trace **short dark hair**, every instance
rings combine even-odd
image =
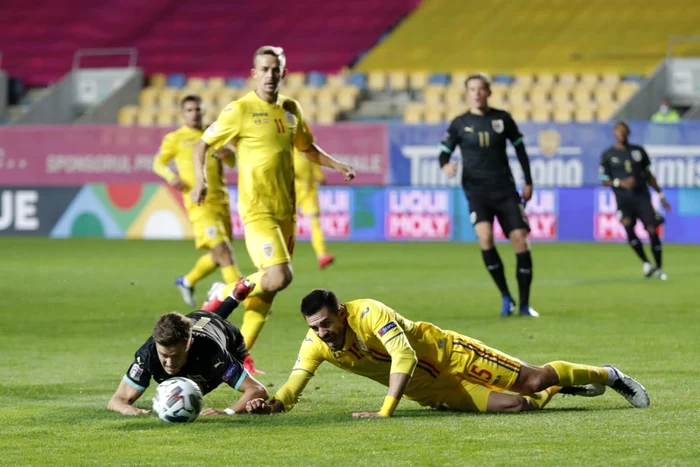
[[[485,85],[488,91],[489,90],[490,90],[491,83],[491,79],[489,77],[486,73],[478,72],[480,73],[474,73],[469,75],[466,79],[464,84],[466,88],[468,85],[469,81],[476,79],[478,79],[482,81]]]
[[[614,127],[620,126],[624,126],[627,130],[629,133],[630,131],[629,125],[625,121],[621,120],[620,120],[615,123]]]
[[[200,96],[191,94],[182,98],[181,103],[181,109],[188,102],[196,102],[196,103],[201,105],[202,100]]]
[[[253,65],[255,68],[255,61],[258,56],[269,55],[277,57],[280,63],[280,68],[284,71],[286,64],[286,57],[282,47],[267,45],[259,48],[256,51],[253,58]]]
[[[153,335],[154,340],[157,344],[168,347],[189,342],[192,330],[192,322],[185,316],[176,312],[170,312],[160,317],[154,326]]]
[[[302,315],[307,316],[312,316],[320,311],[324,307],[328,308],[329,311],[337,313],[339,309],[339,303],[337,297],[332,291],[325,289],[315,289],[302,299],[301,310]]]

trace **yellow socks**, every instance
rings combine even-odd
[[[312,247],[315,253],[317,258],[327,253],[323,234],[321,229],[319,216],[315,215],[310,217],[311,233],[311,241]]]
[[[246,344],[246,348],[250,351],[254,345],[267,319],[272,304],[263,300],[259,297],[249,297],[244,302],[245,310],[242,325],[240,330]]]
[[[522,396],[529,401],[532,408],[536,409],[540,409],[544,408],[554,395],[555,395],[561,390],[561,386],[553,386],[542,391],[536,393],[531,396]]]
[[[223,277],[223,279],[226,284],[234,283],[243,275],[239,269],[236,264],[232,264],[232,265],[221,268],[221,272]]]
[[[217,265],[214,261],[209,253],[201,256],[196,262],[193,268],[184,276],[190,287],[192,287],[200,280],[209,274],[217,268]]]
[[[553,368],[559,377],[559,386],[578,386],[593,383],[608,384],[609,380],[609,373],[605,368],[561,361],[556,361],[546,364]]]

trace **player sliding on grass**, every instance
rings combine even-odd
[[[372,379],[389,388],[380,411],[353,413],[356,418],[391,416],[402,397],[433,408],[469,412],[513,412],[542,409],[556,393],[592,396],[601,395],[609,385],[636,407],[649,407],[649,396],[642,385],[613,366],[600,367],[556,361],[540,366],[532,366],[469,337],[441,329],[430,323],[409,321],[382,303],[367,299],[339,303],[332,291],[319,289],[313,291],[302,300],[301,312],[310,328],[304,340],[290,377],[269,403],[260,397],[247,403],[247,411],[258,414],[267,414],[292,410],[303,390],[320,365],[326,361],[344,370]]]
[[[209,393],[223,382],[243,393],[237,402],[224,410],[206,409],[201,415],[246,413],[246,403],[257,398],[266,398],[268,394],[264,386],[245,370],[242,363],[248,353],[242,336],[238,329],[225,319],[256,286],[240,277],[232,294],[214,312],[196,311],[185,316],[175,312],[162,315],[155,325],[153,334],[137,351],[134,360],[108,404],[107,408],[125,415],[150,414],[150,410],[138,408],[133,405],[147,388],[152,377],[158,384],[174,376],[186,377],[196,382],[203,394]]]

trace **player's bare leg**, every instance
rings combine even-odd
[[[492,222],[478,222],[474,227],[482,254],[482,258],[487,269],[497,286],[502,296],[502,301],[501,316],[509,316],[515,311],[515,305],[507,285],[503,264],[494,243]]]
[[[513,230],[509,235],[510,242],[516,254],[516,274],[519,290],[519,315],[524,316],[539,317],[539,313],[529,306],[529,299],[533,273],[532,259],[528,239],[528,231],[522,228]]]
[[[236,264],[233,249],[229,241],[218,243],[211,251],[212,256],[220,268],[225,283],[235,283],[243,275]]]

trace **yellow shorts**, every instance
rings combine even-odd
[[[264,269],[276,265],[286,263],[290,263],[295,245],[296,223],[293,218],[287,219],[281,221],[273,218],[264,218],[252,221],[244,225],[246,246],[250,257],[257,268]]]
[[[455,384],[450,388],[441,392],[441,408],[458,411],[479,412],[486,412],[490,393],[494,391],[505,391],[511,388],[520,374],[521,362],[517,359],[495,349],[489,347],[477,340],[465,336],[455,335],[453,339],[453,348],[450,366],[452,373],[456,378]]]
[[[217,245],[225,242],[230,244],[232,236],[232,227],[229,209],[229,204],[216,206],[207,205],[201,206],[193,206],[188,209],[188,216],[192,225],[195,239],[195,247],[198,249],[211,249]]]
[[[319,215],[320,210],[319,206],[318,193],[317,189],[309,190],[298,190],[296,192],[296,199],[297,209],[301,211],[303,215],[308,216]]]

